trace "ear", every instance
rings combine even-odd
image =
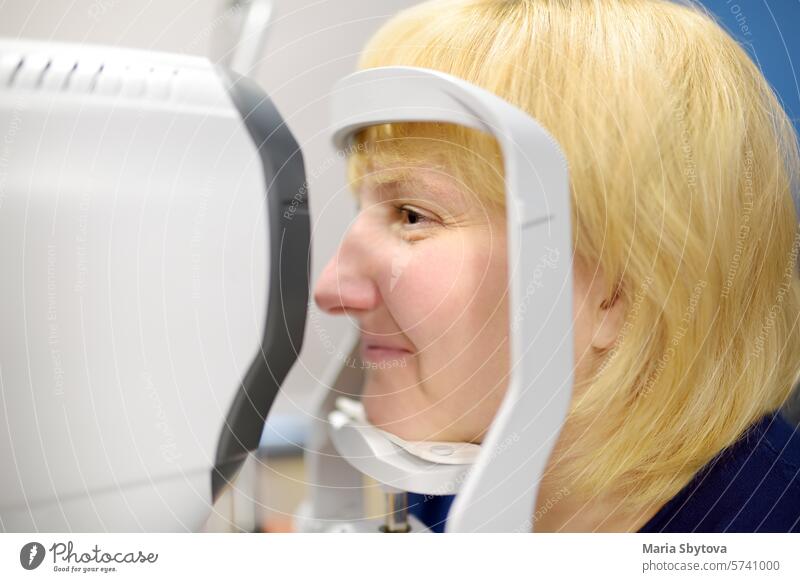
[[[625,313],[625,302],[622,297],[621,285],[617,285],[612,297],[603,297],[598,293],[595,299],[594,328],[592,336],[592,344],[594,348],[603,351],[610,349],[617,339],[623,324]]]

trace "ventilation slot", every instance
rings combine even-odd
[[[172,96],[179,71],[171,67],[159,67],[121,62],[106,62],[84,56],[79,59],[65,55],[51,57],[35,54],[0,54],[0,87],[25,91],[64,92],[75,94],[92,94],[100,96],[167,101]]]

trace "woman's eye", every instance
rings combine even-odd
[[[415,209],[407,206],[397,207],[404,225],[413,226],[427,226],[434,222],[433,220]]]

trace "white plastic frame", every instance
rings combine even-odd
[[[355,132],[367,126],[395,122],[427,121],[448,122],[468,126],[495,136],[502,150],[505,168],[509,285],[509,330],[511,370],[506,394],[483,444],[483,451],[459,491],[447,520],[447,532],[510,531],[533,531],[533,515],[539,483],[569,408],[573,384],[572,257],[568,173],[566,160],[555,140],[531,117],[494,94],[452,76],[432,70],[409,67],[383,67],[358,72],[341,80],[332,91],[333,144],[338,148],[346,148]],[[548,257],[548,268],[543,272],[540,257]]]

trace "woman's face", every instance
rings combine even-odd
[[[409,440],[481,441],[495,414],[505,392],[509,367],[506,238],[504,210],[486,205],[446,173],[431,168],[415,167],[414,171],[393,179],[391,170],[378,171],[365,178],[359,192],[359,212],[336,253],[319,277],[314,294],[318,307],[330,314],[347,314],[361,330],[361,356],[366,375],[362,398],[369,421],[377,426]],[[575,277],[576,320],[575,339],[576,357],[591,344],[590,320],[579,302],[586,302],[586,281]]]

